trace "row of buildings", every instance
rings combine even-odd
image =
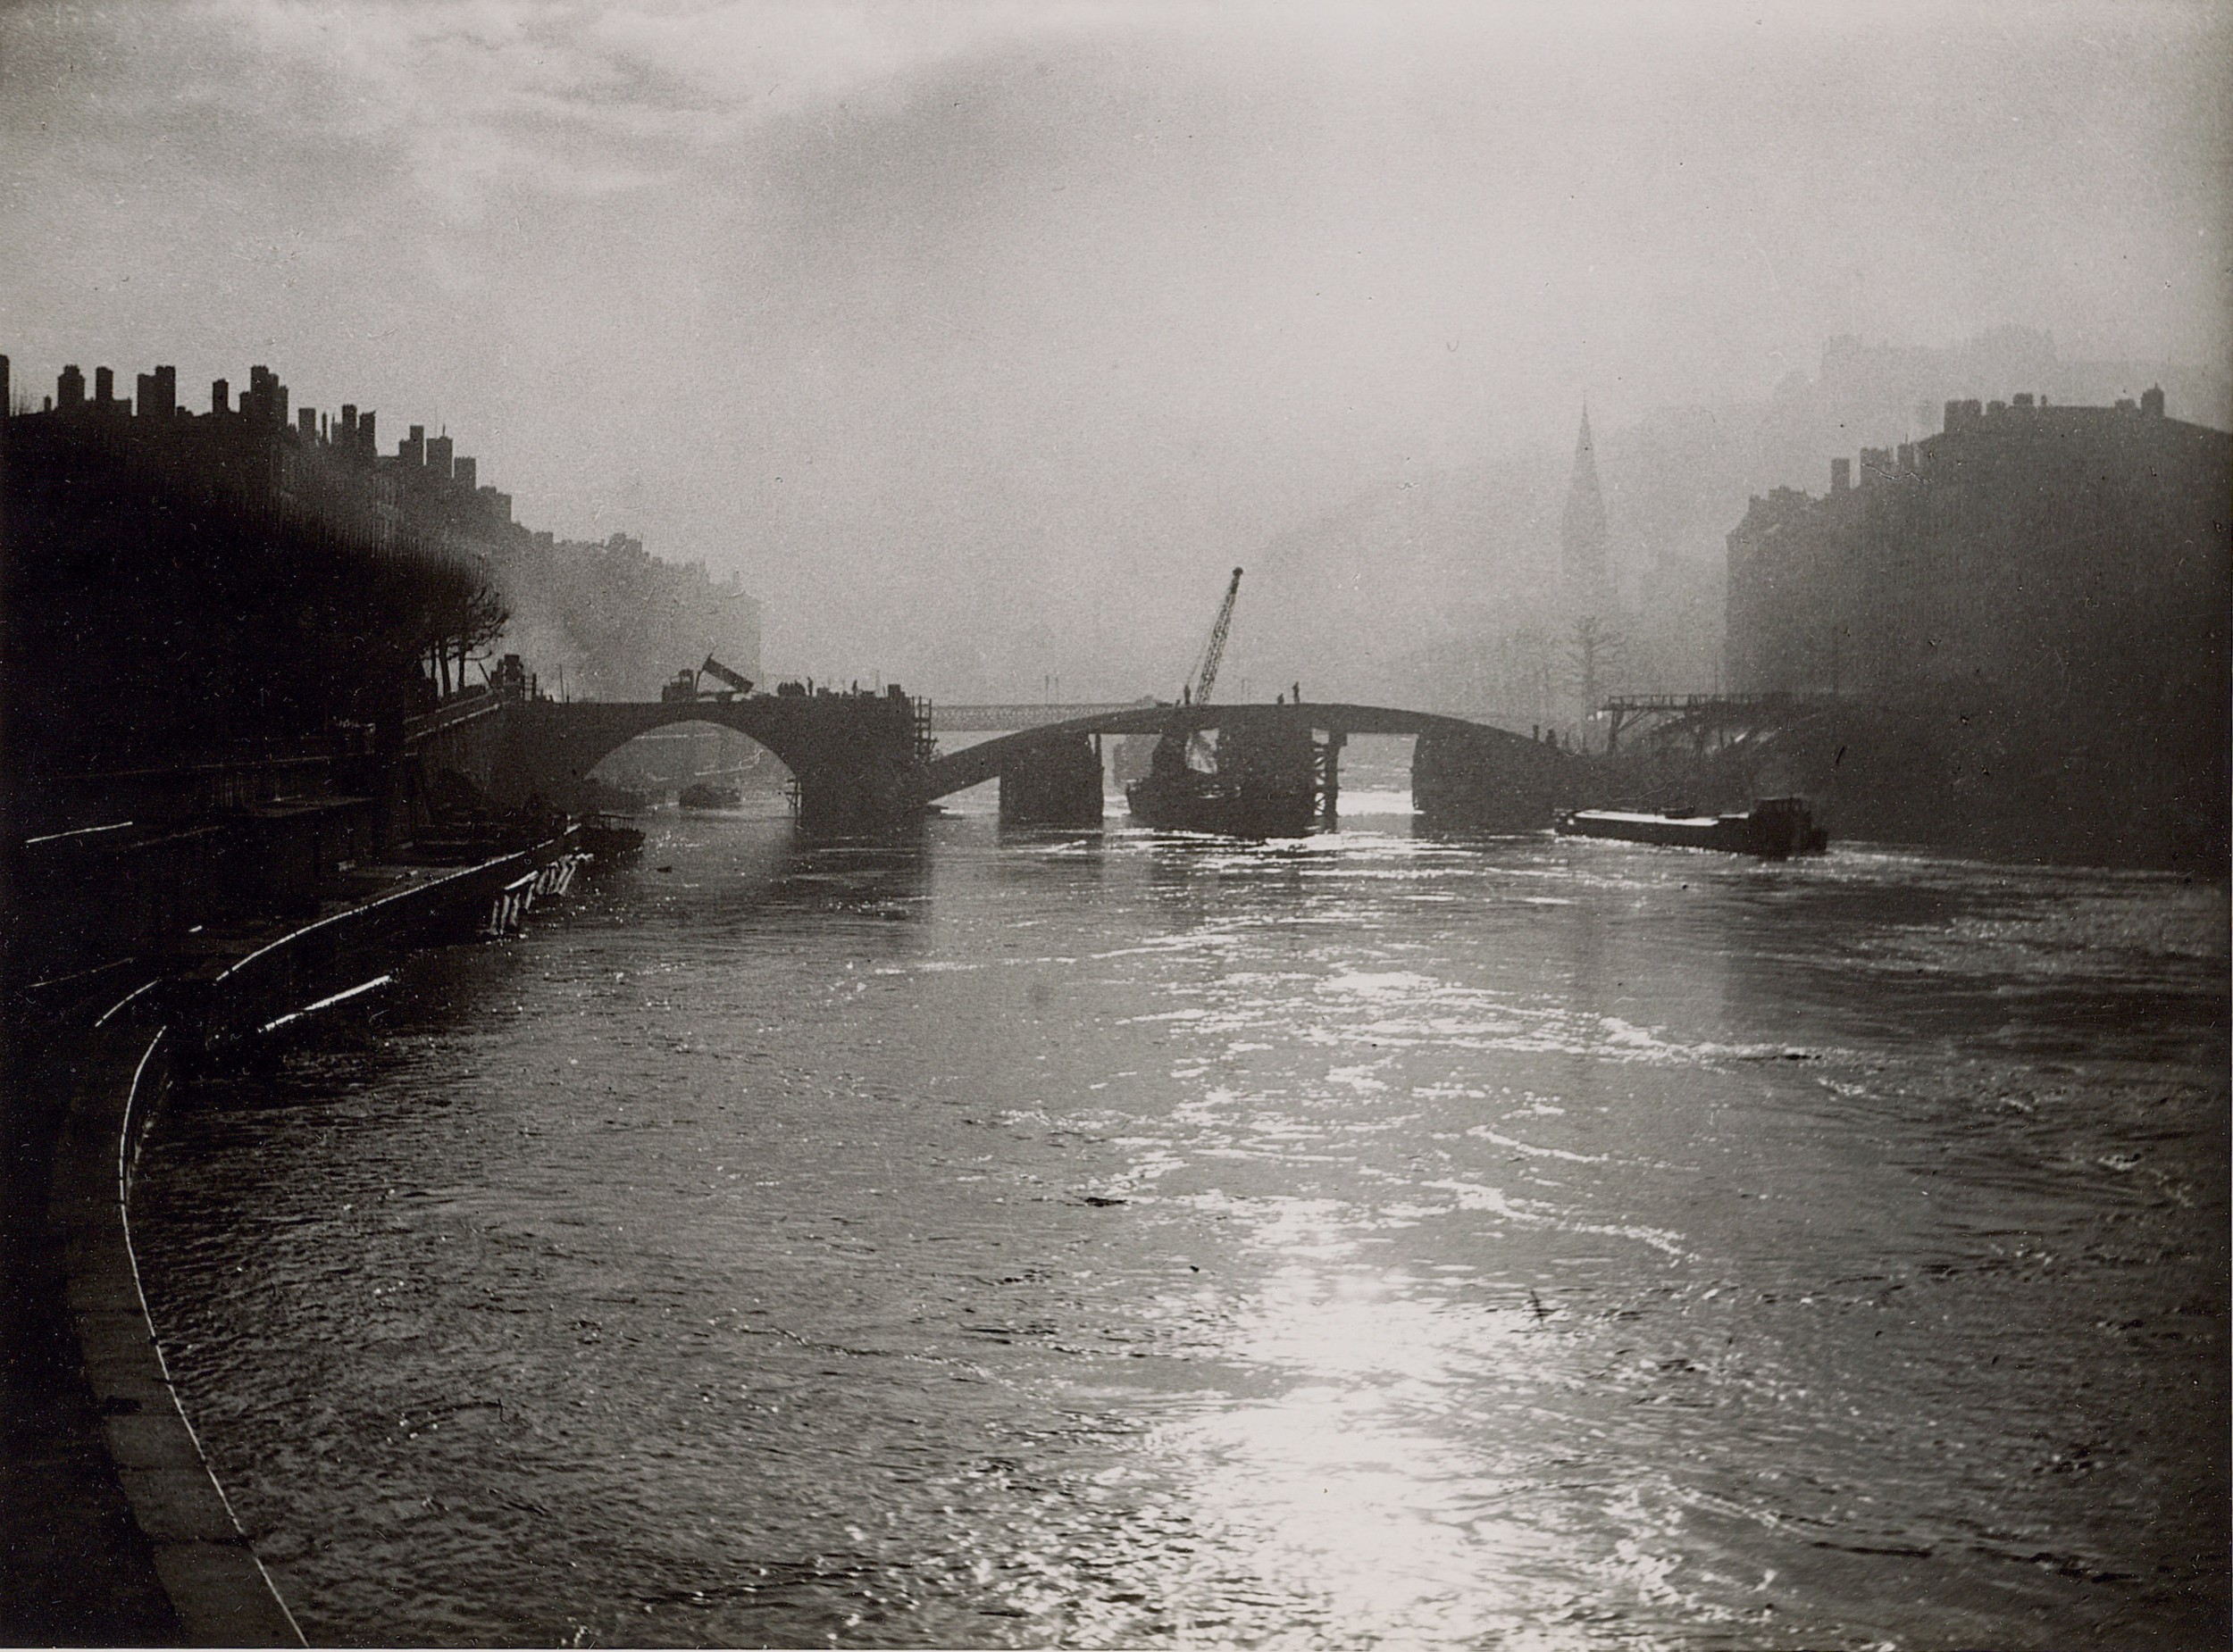
[[[2027,393],[1982,405],[1973,400],[1946,402],[1943,431],[1924,440],[1833,460],[1826,496],[1782,488],[1757,497],[1727,542],[1726,679],[1734,692],[1898,697],[1956,683],[2043,695],[2078,683],[2095,694],[2122,678],[2193,667],[2224,650],[2230,436],[2166,416],[2161,390],[2107,407],[2054,405]]]
[[[390,545],[409,530],[422,542],[463,549],[487,549],[474,541],[503,538],[513,525],[511,496],[479,482],[475,458],[456,454],[453,439],[414,424],[391,455],[379,451],[376,412],[348,404],[326,413],[309,406],[290,409],[289,389],[266,365],[255,365],[238,395],[225,378],[212,381],[206,411],[198,414],[178,401],[176,369],[165,364],[137,376],[136,396],[118,396],[111,368],[97,367],[90,388],[79,366],[66,365],[37,413],[101,427],[145,450],[143,457],[171,469],[190,469],[212,483],[286,507],[305,509],[356,537]],[[0,406],[21,417],[33,410],[13,402],[4,358],[0,358]]]
[[[1787,696],[1814,708],[1767,745],[1752,785],[1826,798],[1845,835],[1931,842],[1992,854],[2222,872],[2229,847],[2229,618],[2233,615],[2233,435],[2168,416],[2162,390],[2106,406],[2053,405],[2039,395],[1946,402],[1937,435],[1833,461],[1825,495],[1783,488],[1756,497],[1727,542],[1726,683],[1737,695]]]
[[[674,671],[713,654],[749,677],[759,675],[761,608],[735,576],[714,579],[702,563],[676,563],[648,555],[640,538],[618,533],[601,542],[563,541],[514,521],[512,496],[481,480],[475,457],[457,453],[452,437],[413,424],[390,452],[381,450],[376,411],[346,404],[335,411],[290,405],[289,388],[264,364],[252,367],[245,388],[215,379],[202,413],[179,403],[176,368],[163,364],[138,376],[133,396],[118,396],[112,369],[96,367],[90,386],[79,365],[65,366],[37,410],[13,398],[5,357],[0,357],[0,413],[63,421],[130,451],[136,466],[168,477],[184,494],[220,490],[232,501],[296,519],[311,518],[356,541],[380,547],[411,546],[466,559],[488,571],[511,615],[511,646],[531,655],[543,680],[600,697],[652,697]]]

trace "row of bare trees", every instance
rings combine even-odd
[[[486,572],[466,564],[468,579],[454,583],[445,582],[432,596],[422,626],[430,638],[421,655],[425,673],[444,697],[466,687],[465,672],[473,655],[490,648],[501,639],[511,615],[501,593]]]

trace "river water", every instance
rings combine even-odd
[[[976,1646],[2190,1647],[2222,1640],[2227,1601],[2227,917],[2224,890],[2153,877],[1992,867],[1856,846],[1789,865],[1549,837],[1438,844],[1353,795],[1342,832],[1286,845],[1014,832],[981,813],[939,818],[910,846],[803,847],[782,820],[666,815],[642,858],[508,942],[420,959],[381,1013],[188,1094],[149,1147],[136,1227],[158,1325],[210,1457],[313,1641]]]

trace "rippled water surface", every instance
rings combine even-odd
[[[1549,839],[1437,845],[1392,816],[1289,846],[1007,833],[976,815],[935,820],[915,847],[803,848],[782,821],[668,816],[643,857],[513,942],[422,959],[382,1016],[199,1087],[151,1147],[138,1223],[158,1320],[205,1444],[314,1640],[895,1645],[1419,1644],[1602,1648],[2200,1646],[2222,1636],[2226,1598],[2227,972],[2224,892],[2152,878],[1993,868],[1852,847],[1795,865]]]

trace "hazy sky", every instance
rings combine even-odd
[[[1230,568],[1267,538],[1413,467],[1461,463],[1499,444],[1567,445],[1585,392],[1602,427],[1660,405],[1761,396],[1838,331],[1899,344],[1945,344],[2000,322],[2050,329],[2065,354],[2227,360],[2229,8],[2206,5],[1008,5],[133,0],[0,9],[0,346],[36,391],[67,361],[131,372],[173,361],[185,390],[267,362],[304,405],[377,406],[388,446],[410,421],[447,427],[530,524],[575,536],[644,530],[656,551],[737,569],[771,602],[769,661],[833,676],[915,671],[954,644],[1018,662],[1016,690],[1036,695],[1043,652],[1078,638],[1078,680],[1148,661],[1139,688],[1162,689]]]

